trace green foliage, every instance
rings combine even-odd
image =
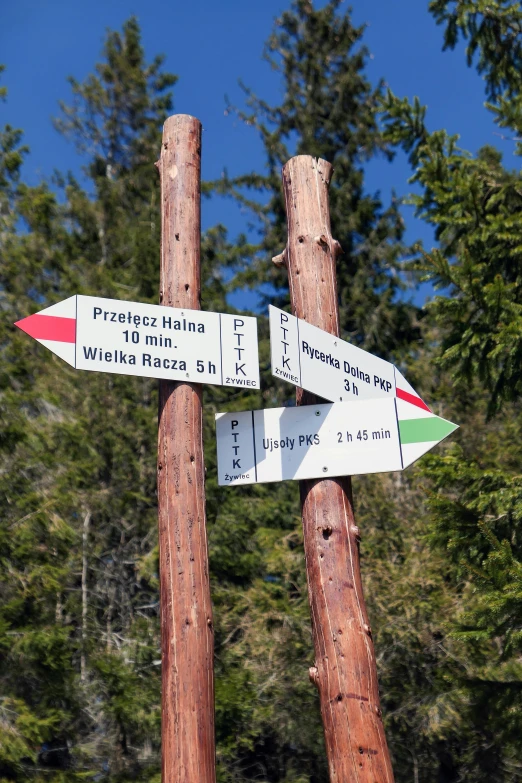
[[[424,110],[418,102],[409,108],[407,101],[397,99],[389,93],[384,104],[389,139],[405,147],[415,168],[412,180],[420,186],[421,193],[410,198],[420,216],[433,225],[440,246],[429,253],[422,253],[414,267],[423,274],[422,279],[430,281],[445,294],[437,298],[433,306],[438,323],[444,325],[442,363],[453,369],[454,382],[468,384],[474,376],[478,377],[491,394],[490,413],[498,410],[502,400],[516,400],[522,389],[521,363],[522,355],[522,283],[521,268],[522,232],[520,178],[518,173],[504,170],[499,152],[490,147],[483,148],[475,159],[457,147],[457,138],[448,136],[444,131],[427,132],[423,120]]]
[[[520,172],[505,169],[500,153],[492,147],[482,148],[475,157],[458,148],[458,139],[441,130],[430,133],[425,126],[426,111],[419,100],[398,99],[389,92],[383,103],[386,139],[404,148],[414,169],[412,179],[418,186],[416,195],[409,197],[418,214],[434,227],[439,246],[428,252],[421,248],[412,266],[423,279],[431,281],[440,293],[426,309],[437,338],[440,368],[450,373],[453,395],[451,416],[461,424],[459,442],[445,456],[430,456],[422,463],[430,515],[429,543],[432,550],[446,555],[449,577],[458,588],[459,602],[445,629],[451,644],[467,654],[456,680],[461,708],[460,742],[454,743],[456,720],[443,731],[457,779],[495,781],[522,779],[518,737],[522,728],[520,640],[522,582],[520,452],[520,426],[522,305]],[[520,28],[522,12],[518,3],[451,2],[434,0],[429,6],[438,22],[445,25],[445,47],[455,47],[461,35],[468,40],[468,65],[478,56],[478,69],[484,78],[489,104],[499,125],[519,134],[520,94]]]
[[[84,86],[73,82],[74,103],[59,124],[88,155],[91,196],[70,176],[56,181],[64,196],[60,199],[46,186],[31,188],[17,181],[20,158],[13,157],[20,136],[6,139],[1,193],[9,196],[13,217],[2,236],[3,260],[0,282],[3,300],[2,337],[0,475],[2,594],[0,645],[4,653],[0,666],[1,692],[16,705],[5,725],[10,755],[2,765],[2,776],[61,774],[69,779],[100,774],[149,776],[158,769],[159,723],[159,692],[157,582],[140,565],[155,546],[155,453],[156,386],[149,380],[80,375],[12,329],[13,320],[80,291],[128,298],[156,296],[160,230],[155,212],[158,185],[152,162],[159,148],[161,125],[171,104],[165,91],[175,78],[160,71],[161,61],[146,65],[135,20],[129,20],[122,32],[108,35],[103,66]],[[30,735],[25,728],[24,715],[30,716],[35,728]],[[17,231],[21,219],[27,230]]]
[[[55,127],[74,143],[79,153],[88,158],[87,172],[94,188],[94,198],[83,192],[71,177],[66,184],[73,218],[78,228],[78,238],[84,247],[85,259],[94,266],[104,266],[105,285],[117,286],[119,299],[126,288],[146,299],[156,298],[158,287],[157,249],[159,236],[157,208],[157,173],[151,163],[158,155],[161,125],[172,109],[172,94],[169,89],[176,83],[177,77],[161,70],[164,57],[158,56],[148,65],[141,45],[139,25],[134,17],[124,24],[122,32],[109,32],[104,47],[104,61],[96,65],[96,74],[88,77],[82,85],[71,77],[72,105],[61,102],[61,116],[55,120]]]
[[[0,250],[1,250],[15,219],[15,209],[16,187],[20,177],[20,169],[22,165],[24,155],[29,151],[26,145],[20,145],[22,138],[22,131],[13,128],[7,124],[0,133]],[[0,99],[5,101],[7,94],[7,87],[0,87]],[[6,67],[0,65],[0,75]]]
[[[281,75],[282,97],[280,105],[271,106],[244,87],[248,109],[236,112],[243,121],[258,131],[265,150],[266,174],[256,172],[218,184],[222,191],[231,192],[258,217],[259,247],[250,249],[253,257],[246,270],[237,276],[236,284],[257,286],[259,279],[272,284],[275,296],[264,297],[282,305],[288,302],[286,273],[275,268],[270,259],[281,252],[286,243],[286,216],[281,185],[281,168],[292,155],[305,154],[323,158],[333,164],[335,173],[330,188],[330,209],[333,234],[345,252],[339,259],[337,272],[341,325],[351,340],[381,355],[387,355],[419,336],[415,324],[415,309],[398,297],[402,287],[398,273],[400,256],[405,250],[402,243],[403,222],[395,199],[388,207],[383,207],[378,194],[367,194],[364,185],[364,164],[379,154],[390,159],[392,154],[379,129],[377,117],[383,84],[373,89],[364,72],[369,53],[362,41],[364,27],[353,27],[349,11],[341,11],[342,0],[332,0],[317,10],[309,0],[295,0],[277,22],[266,46],[265,57],[273,69]]]
[[[166,91],[176,83],[178,77],[161,71],[165,56],[157,56],[151,64],[146,64],[140,40],[140,29],[136,17],[131,17],[123,26],[122,33],[109,31],[104,46],[104,61],[96,66],[96,75],[89,75],[82,85],[73,76],[69,79],[73,95],[72,105],[61,102],[62,117],[55,120],[56,128],[74,141],[78,152],[89,154],[92,175],[115,179],[132,169],[135,178],[143,166],[150,170],[150,153],[157,146],[158,124],[167,117],[172,107],[172,94]]]
[[[225,226],[216,226],[202,237],[202,307],[226,311],[228,289],[272,283],[266,298],[287,303],[286,279],[269,261],[286,243],[286,222],[280,184],[280,167],[294,152],[325,157],[335,165],[331,196],[332,232],[346,251],[337,268],[344,334],[375,353],[399,356],[409,378],[441,414],[462,424],[454,445],[401,475],[360,477],[355,484],[358,523],[362,533],[363,574],[376,643],[385,722],[398,781],[504,783],[521,780],[520,629],[521,620],[520,481],[520,182],[492,148],[470,157],[443,131],[427,132],[423,105],[397,99],[367,82],[362,28],[355,28],[338,0],[317,9],[307,0],[295,0],[276,24],[265,54],[281,78],[282,100],[274,107],[247,91],[248,109],[239,114],[259,132],[266,154],[266,169],[218,186],[253,209],[260,243],[229,242]],[[156,302],[160,232],[158,183],[153,164],[160,147],[160,127],[170,110],[175,77],[162,71],[162,58],[147,62],[135,18],[119,32],[108,32],[101,61],[83,83],[71,79],[72,100],[64,105],[55,126],[72,141],[85,164],[86,188],[71,175],[57,175],[53,185],[26,186],[20,173],[25,149],[20,132],[7,127],[0,136],[0,686],[0,780],[69,783],[83,779],[160,781],[160,644],[156,518],[156,382],[146,379],[77,372],[12,327],[12,321],[76,293]],[[215,633],[217,763],[219,783],[326,783],[328,777],[317,698],[307,676],[313,657],[297,488],[292,482],[235,488],[217,487],[214,413],[287,404],[291,389],[274,382],[269,369],[268,326],[259,318],[262,391],[204,388],[207,516]],[[439,245],[432,253],[420,252],[412,267],[439,287],[439,297],[421,314],[401,298],[402,220],[395,202],[386,207],[364,187],[364,165],[377,154],[391,158],[399,143],[409,152],[420,194],[415,200],[419,213],[436,228]],[[518,21],[516,4],[465,2],[456,5],[431,3],[439,22],[454,25],[446,43],[452,47],[461,33],[470,38],[498,117],[517,111],[518,44],[505,44]],[[382,128],[378,110],[384,101],[386,115]]]
[[[444,38],[444,48],[455,48],[461,35],[468,43],[466,51],[468,65],[472,65],[474,58],[478,54],[477,70],[484,78],[489,99],[494,100],[505,94],[506,99],[516,97],[520,89],[520,68],[522,64],[522,45],[520,37],[522,30],[522,11],[519,3],[510,0],[435,0],[430,0],[429,8],[438,24],[445,25]]]

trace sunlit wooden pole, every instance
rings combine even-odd
[[[309,671],[310,678],[319,692],[331,783],[392,783],[394,778],[381,717],[374,646],[362,589],[359,555],[359,532],[354,519],[351,478],[343,478],[300,481],[304,542],[316,664]],[[292,311],[293,315],[339,337],[339,316],[336,277],[336,258],[340,251],[339,243],[331,236],[328,190],[333,168],[328,162],[308,156],[297,156],[288,161],[282,170],[288,227],[288,240],[285,252],[273,259],[275,264],[287,267]],[[297,389],[297,405],[306,405],[324,401],[301,389]]]
[[[162,380],[159,391],[158,485],[161,627],[162,653],[162,783],[215,783],[214,694],[213,667],[213,632],[206,531],[203,445],[202,440],[202,387],[195,383]],[[160,304],[179,308],[200,309],[200,229],[201,123],[189,115],[174,115],[165,121],[160,159],[162,231],[160,283]]]

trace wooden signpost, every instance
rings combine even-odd
[[[381,716],[374,645],[362,588],[359,557],[360,532],[355,523],[350,477],[302,480],[300,484],[304,543],[315,655],[315,664],[309,671],[310,680],[318,688],[331,783],[391,783],[394,779]],[[336,260],[341,248],[331,234],[328,193],[332,170],[328,162],[308,156],[297,156],[288,161],[283,170],[283,186],[287,211],[288,241],[284,252],[275,258],[274,263],[287,267],[292,311],[295,316],[338,337],[340,332],[336,277]],[[311,405],[323,401],[298,387],[296,397],[297,405]]]
[[[259,388],[259,371],[256,318],[200,311],[200,268],[201,122],[189,115],[174,115],[165,122],[158,166],[161,182],[161,220],[160,305],[76,295],[18,321],[16,325],[76,369],[146,377],[159,378],[159,419],[157,472],[162,673],[162,781],[166,783],[215,783],[214,681],[213,674],[214,647],[205,514],[205,475],[202,433],[202,383]]]
[[[298,408],[219,414],[217,421],[219,483],[228,485],[299,478],[308,587],[316,661],[308,674],[319,692],[331,783],[393,783],[393,774],[382,723],[373,640],[363,596],[359,558],[360,533],[354,518],[350,473],[402,470],[457,427],[434,415],[394,366],[340,340],[335,260],[342,249],[331,234],[328,195],[332,166],[325,161],[298,155],[282,168],[288,225],[288,244],[275,263],[287,267],[292,315],[271,307],[272,373],[297,386]],[[164,125],[160,161],[162,230],[160,277],[160,306],[76,295],[16,322],[19,327],[77,369],[159,378],[158,492],[162,677],[162,783],[216,783],[214,722],[213,631],[205,514],[205,475],[202,433],[202,383],[260,388],[256,318],[200,312],[200,221],[201,123],[189,115],[174,115]]]
[[[204,458],[202,436],[202,386],[196,383],[161,380],[159,397],[158,488],[161,628],[162,640],[162,783],[215,783],[214,679],[213,674],[214,644],[206,530]],[[164,127],[160,160],[162,231],[160,283],[160,305],[200,310],[200,219],[201,123],[189,115],[176,115],[167,119]]]

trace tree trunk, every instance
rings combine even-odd
[[[87,511],[84,516],[84,520],[82,538],[82,579],[81,583],[82,597],[82,621],[81,628],[82,644],[80,662],[80,677],[81,681],[85,681],[86,677],[86,656],[87,634],[88,604],[88,540],[91,517],[91,512]]]
[[[393,774],[381,717],[374,647],[362,589],[359,556],[359,531],[354,522],[351,478],[343,478],[300,481],[300,489],[308,586],[316,661],[309,673],[311,681],[318,687],[331,783],[393,783]],[[273,260],[277,265],[287,265],[293,315],[339,337],[339,319],[336,277],[336,257],[342,251],[331,235],[328,192],[332,169],[328,162],[308,156],[297,156],[288,161],[282,171],[288,226],[288,242],[285,251]],[[297,389],[297,405],[314,404],[322,400],[301,389]]]
[[[159,399],[158,488],[162,656],[162,783],[215,783],[213,651],[213,632],[206,532],[203,447],[202,440],[202,390],[199,384],[161,381]],[[200,310],[200,210],[201,122],[187,115],[175,115],[167,120],[164,126],[161,154],[158,165],[161,181],[162,235],[160,286],[160,305]]]

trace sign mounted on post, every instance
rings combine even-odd
[[[218,481],[220,485],[235,485],[295,479],[320,478],[397,471],[407,467],[456,429],[456,425],[410,403],[389,397],[352,403],[335,403],[220,414],[216,415],[218,466]]]
[[[408,402],[428,411],[428,407],[394,365],[273,306],[269,307],[272,374],[332,402],[357,401],[368,399],[397,398]]]
[[[27,333],[77,369],[128,375],[239,387],[259,388],[259,367],[256,317],[251,317],[175,308],[148,304],[77,295],[19,321],[15,325]]]

